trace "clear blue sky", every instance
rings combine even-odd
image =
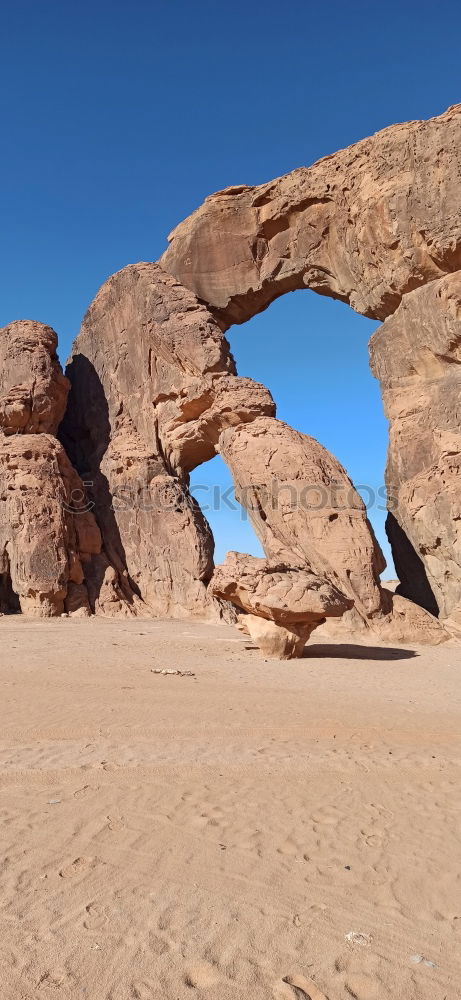
[[[24,317],[49,322],[59,332],[61,357],[65,359],[87,305],[106,276],[130,262],[156,259],[164,250],[167,232],[214,190],[236,183],[256,184],[313,161],[394,122],[429,117],[460,100],[460,5],[453,0],[437,5],[424,0],[383,4],[299,1],[272,3],[161,2],[106,0],[17,0],[3,4],[0,16],[1,131],[0,186],[2,234],[0,324]],[[367,368],[366,341],[375,325],[344,307],[306,292],[285,297],[244,327],[233,327],[229,337],[241,372],[268,383],[277,401],[279,416],[318,438],[338,455],[356,481],[376,486],[383,481],[386,433],[378,391]],[[250,530],[226,512],[210,517],[216,535],[218,560],[229,546],[257,552]],[[228,482],[218,459],[195,472],[194,482]],[[380,540],[384,542],[382,511],[370,511]]]

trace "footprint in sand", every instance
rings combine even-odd
[[[83,925],[86,930],[97,930],[104,926],[108,921],[108,917],[104,909],[100,908],[95,902],[86,905],[85,910],[86,914]]]
[[[148,936],[148,942],[150,951],[156,956],[160,956],[164,954],[170,950],[170,946],[169,942],[159,935],[158,935],[151,931],[149,931]]]
[[[47,987],[53,990],[61,990],[68,978],[64,969],[56,968],[52,969],[47,969],[41,974],[37,983],[37,987],[41,990],[41,987]]]
[[[374,979],[365,973],[349,974],[345,981],[345,987],[350,996],[356,1000],[377,1000],[383,996],[382,989],[383,984],[378,979]]]
[[[383,834],[377,833],[368,834],[364,831],[361,831],[361,834],[364,839],[367,846],[375,848],[382,848],[384,844],[385,839]],[[360,846],[360,837],[357,842]]]
[[[219,981],[219,975],[216,969],[211,963],[204,961],[198,961],[189,964],[185,970],[184,977],[184,981],[187,986],[193,989],[202,989],[216,985]]]
[[[150,983],[138,981],[134,981],[131,985],[131,997],[135,1000],[154,1000],[158,995],[154,988]]]
[[[84,796],[88,794],[91,790],[93,790],[91,786],[87,784],[82,787],[78,789],[73,793],[73,797],[75,798],[79,798]]]
[[[313,824],[318,825],[335,826],[345,817],[336,806],[327,806],[329,805],[318,808],[311,816]]]
[[[285,976],[275,985],[274,996],[275,1000],[328,1000],[327,995],[323,993],[311,979],[299,974]]]
[[[125,820],[123,816],[113,816],[109,815],[106,817],[108,829],[113,832],[119,832],[125,829],[126,825]]]
[[[95,858],[78,857],[70,864],[62,868],[59,872],[60,877],[64,878],[73,877],[80,874],[89,869],[94,868],[97,862]]]

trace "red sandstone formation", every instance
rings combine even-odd
[[[63,375],[56,353],[57,347],[57,335],[51,327],[32,321],[17,321],[0,330],[0,431],[5,434],[30,433],[42,433],[55,434],[65,411],[70,382]]]
[[[384,613],[378,574],[385,564],[365,515],[364,506],[340,465],[315,441],[297,433],[274,419],[274,404],[267,390],[251,380],[239,378],[226,340],[216,319],[194,296],[156,264],[138,264],[124,269],[106,282],[87,313],[67,371],[73,387],[61,436],[79,473],[93,484],[92,494],[106,552],[117,572],[126,578],[148,613],[177,616],[217,614],[210,593],[218,593],[214,576],[212,589],[207,589],[213,570],[211,534],[202,513],[188,491],[188,471],[220,451],[229,465],[239,488],[247,481],[260,484],[262,493],[277,479],[282,488],[293,482],[297,487],[329,485],[344,495],[328,502],[321,515],[303,510],[303,496],[285,519],[284,508],[253,517],[269,559],[293,568],[303,565],[317,582],[335,586],[342,595],[341,614],[356,602],[359,622]],[[345,510],[338,513],[340,503],[346,502]],[[254,502],[261,504],[261,492]]]
[[[326,575],[354,604],[354,611],[346,618],[358,625],[381,615],[383,610],[383,597],[378,576],[386,564],[367,517],[364,504],[340,463],[314,439],[294,430],[286,424],[270,417],[259,417],[250,424],[224,430],[219,441],[219,449],[234,478],[237,499],[249,510],[252,523],[269,560],[285,560],[289,565],[310,566],[319,574]]]
[[[229,552],[224,563],[216,568],[211,585],[212,592],[217,596],[232,603],[247,613],[241,619],[241,624],[265,654],[283,659],[300,656],[309,637],[314,629],[325,622],[327,617],[339,617],[353,606],[353,601],[347,598],[333,585],[324,578],[315,576],[304,558],[299,566],[261,559],[235,552]]]
[[[73,387],[61,436],[75,465],[85,480],[92,482],[95,511],[110,561],[119,573],[126,575],[133,593],[143,602],[146,613],[180,617],[185,615],[216,616],[216,609],[206,589],[213,570],[213,541],[209,526],[188,488],[188,471],[214,455],[221,430],[275,410],[269,391],[251,380],[237,377],[228,344],[216,319],[195,297],[157,264],[143,263],[127,267],[110,278],[100,290],[85,317],[67,371]]]
[[[224,325],[244,322],[286,291],[306,287],[349,303],[357,312],[386,321],[372,340],[372,365],[382,385],[391,438],[387,478],[391,491],[388,531],[402,585],[400,590],[431,611],[456,620],[460,615],[461,551],[458,546],[455,484],[460,455],[457,380],[459,321],[459,277],[461,262],[461,105],[456,105],[434,120],[392,126],[313,165],[257,187],[237,186],[210,196],[201,207],[173,231],[161,264],[205,301]]]
[[[395,125],[315,163],[257,187],[235,186],[209,196],[200,208],[170,234],[170,245],[160,263],[218,313],[226,325],[244,322],[284,292],[306,287],[350,304],[357,311],[382,321],[394,312],[405,293],[461,267],[461,160],[460,153],[461,105],[456,105],[435,119]]]
[[[86,612],[208,616],[218,613],[212,592],[246,610],[256,639],[281,655],[298,655],[302,644],[295,612],[301,586],[306,615],[320,589],[336,594],[338,614],[385,637],[446,637],[436,620],[402,595],[455,624],[460,614],[461,569],[456,488],[461,451],[457,391],[459,377],[461,237],[461,104],[430,121],[393,126],[311,166],[255,188],[240,185],[212,196],[175,231],[160,264],[134,264],[108,279],[89,309],[73,349],[68,375],[73,388],[60,435],[74,468],[54,436],[64,411],[68,386],[55,357],[56,339],[50,328],[31,322],[15,323],[0,333],[0,442],[4,504],[0,525],[0,600],[40,613]],[[363,314],[386,321],[371,340],[372,368],[380,379],[391,429],[387,477],[391,501],[389,532],[402,584],[394,598],[379,585],[383,560],[361,502],[343,468],[319,443],[275,420],[275,407],[267,388],[238,376],[224,332],[232,322],[244,322],[282,293],[304,286],[344,301]],[[244,556],[213,571],[213,540],[204,516],[189,492],[189,472],[221,451],[265,548],[267,559],[254,574]],[[86,481],[95,516],[66,508],[64,498],[84,488],[78,474]],[[307,487],[323,494],[318,507],[298,497]],[[275,482],[285,493],[276,507],[267,498]],[[286,602],[281,620],[277,601],[282,593]],[[242,573],[247,597],[242,604]]]
[[[386,476],[391,503],[388,530],[393,547],[396,568],[401,582],[398,592],[445,618],[450,617],[461,626],[461,418],[460,399],[461,377],[461,271],[428,284],[406,295],[397,311],[376,332],[370,343],[372,370],[381,383],[386,415],[390,422],[390,440]]]
[[[0,611],[22,610],[25,614],[42,617],[69,613],[90,614],[91,610],[104,613],[119,612],[126,606],[112,577],[114,572],[101,548],[101,535],[93,515],[86,507],[84,486],[72,466],[62,446],[54,436],[65,409],[69,383],[62,373],[56,354],[57,338],[52,328],[30,321],[21,321],[9,325],[0,332]]]

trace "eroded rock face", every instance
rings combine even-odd
[[[284,292],[306,287],[349,303],[356,310],[371,318],[384,319],[394,312],[406,292],[461,268],[461,105],[456,105],[435,119],[394,125],[316,163],[254,188],[243,185],[212,194],[194,214],[177,226],[170,237],[170,245],[162,259],[162,265],[212,307],[227,325],[244,322]]]
[[[377,633],[385,642],[413,642],[419,645],[434,645],[443,643],[450,638],[450,631],[432,614],[416,603],[400,594],[389,592],[385,593],[388,599],[389,612],[377,626]]]
[[[64,601],[73,612],[140,613],[178,616],[215,614],[207,587],[213,571],[213,541],[206,521],[189,492],[189,471],[219,451],[231,467],[242,502],[248,507],[271,566],[285,565],[287,574],[300,569],[333,587],[353,606],[343,617],[376,628],[409,629],[412,609],[401,593],[461,624],[461,553],[457,529],[460,419],[458,397],[461,248],[461,104],[432,121],[393,126],[341,152],[257,188],[242,186],[212,195],[198,211],[176,229],[161,264],[137,264],[124,269],[106,282],[85,317],[68,370],[73,389],[60,437],[81,477],[63,470],[67,456],[44,438],[55,433],[64,409],[67,387],[55,355],[56,340],[50,328],[25,321],[0,331],[0,438],[5,489],[24,502],[12,534],[4,521],[0,555],[0,604],[15,599],[57,614]],[[244,322],[282,293],[304,287],[343,300],[364,315],[386,320],[372,343],[372,365],[381,382],[392,432],[387,477],[393,504],[388,526],[402,586],[394,599],[380,587],[381,555],[362,504],[343,468],[317,442],[274,420],[275,407],[267,388],[237,376],[224,332],[232,322]],[[102,540],[90,551],[80,542],[75,510],[59,515],[47,490],[42,494],[52,522],[51,547],[41,569],[32,543],[39,502],[36,485],[49,460],[58,468],[53,490],[71,482],[93,501]],[[292,656],[311,623],[280,622],[247,608],[254,632],[266,628],[262,641]],[[40,438],[41,460],[6,450],[7,442],[29,437]],[[13,552],[15,530],[26,548]],[[279,491],[276,505],[271,501],[275,483]],[[306,489],[321,502],[306,501]]]
[[[371,366],[375,375],[380,379],[386,415],[390,422],[389,450],[386,478],[391,505],[388,527],[396,568],[401,581],[398,592],[446,618],[461,612],[461,346],[461,271],[431,283],[405,296],[398,310],[376,332],[370,342]]]
[[[216,596],[230,602],[247,613],[243,619],[244,626],[263,653],[280,658],[288,658],[301,655],[307,640],[314,629],[325,621],[326,617],[339,617],[353,605],[353,600],[349,599],[324,577],[317,576],[310,568],[304,559],[299,566],[262,559],[236,552],[229,552],[224,563],[216,567],[210,586]]]
[[[292,513],[285,522],[284,511],[273,520],[257,516],[257,527],[269,558],[297,568],[298,578],[300,566],[341,593],[341,615],[362,592],[365,618],[381,611],[381,594],[377,575],[384,562],[365,517],[363,505],[341,467],[321,446],[292,430],[272,418],[276,408],[267,389],[249,379],[238,378],[227,341],[217,320],[195,297],[157,264],[137,264],[124,269],[106,282],[87,313],[67,370],[73,388],[61,438],[95,501],[95,512],[109,559],[151,613],[176,616],[217,614],[209,595],[217,588],[206,589],[213,571],[213,541],[206,520],[188,490],[188,471],[220,451],[241,487],[240,473],[248,474],[267,491],[276,480],[283,490],[291,482],[300,490],[340,476],[340,487],[354,495],[338,528],[330,503],[322,521],[330,527],[315,532],[303,513]],[[355,541],[340,542],[347,554],[337,552],[342,533],[351,530],[355,518]],[[251,444],[242,463],[237,457],[244,442]],[[331,538],[330,563],[325,556],[325,534]],[[341,575],[336,564],[344,558],[347,565]],[[332,500],[335,509],[345,499]],[[350,507],[356,502],[359,508],[351,514]],[[255,490],[256,504],[262,496]]]
[[[72,512],[70,498],[77,495],[81,484],[59,442],[49,434],[20,434],[0,437],[0,573],[3,578],[3,589],[11,594],[5,610],[15,610],[14,595],[16,595],[22,612],[33,616],[44,617],[63,614],[70,584],[82,587],[80,604],[70,610],[89,609],[88,596],[84,588],[85,572],[84,567],[101,549],[100,533],[90,512]]]
[[[54,436],[64,413],[70,384],[63,374],[56,354],[57,336],[50,327],[31,321],[18,321],[0,330],[0,608],[3,612],[20,610],[30,616],[46,617],[62,614],[87,615],[94,611],[104,614],[119,613],[130,606],[121,592],[122,584],[102,549],[101,536],[93,515],[86,505],[83,484],[71,464],[62,446]]]
[[[296,624],[282,626],[277,624],[273,621],[250,614],[245,614],[238,623],[239,629],[249,636],[264,656],[284,660],[302,657],[307,642],[315,628],[315,624]]]
[[[382,615],[384,608],[379,573],[385,568],[385,561],[367,517],[364,504],[340,463],[316,440],[293,429],[281,421],[263,415],[251,423],[223,431],[219,441],[220,453],[233,474],[237,499],[248,509],[253,526],[270,561],[279,560],[291,565],[308,566],[317,575],[325,577],[354,602],[353,618],[366,622]]]
[[[223,325],[244,322],[284,292],[305,287],[346,302],[362,314],[387,321],[373,340],[372,359],[375,372],[382,381],[386,409],[391,421],[391,439],[387,477],[390,488],[395,487],[398,503],[392,502],[388,530],[402,584],[400,590],[432,613],[461,620],[461,556],[457,531],[456,479],[459,473],[459,413],[457,376],[459,327],[459,274],[461,270],[461,104],[432,120],[392,126],[340,152],[258,187],[236,186],[209,196],[200,208],[174,230],[161,263],[208,304]],[[356,594],[366,611],[375,615],[377,587],[366,583],[367,594]],[[386,611],[387,600],[381,593],[379,615]]]
[[[353,643],[360,636],[372,644],[375,641],[388,643],[408,643],[420,645],[436,645],[446,642],[453,636],[454,630],[413,601],[383,586],[383,613],[374,619],[364,634],[363,629],[358,629],[351,614],[347,614],[341,619],[327,619],[317,632],[315,638],[319,642],[330,642]]]
[[[63,374],[56,354],[57,338],[55,331],[50,327],[34,321],[24,320],[14,322],[0,330],[0,431],[5,434],[30,433],[42,433],[55,434],[64,414],[70,384]]]
[[[269,560],[232,551],[227,554],[225,562],[215,569],[211,586],[216,595],[233,603],[244,610],[284,625],[308,622],[318,623],[328,617],[339,617],[348,609],[352,607],[353,601],[347,598],[325,578],[317,576],[306,564],[305,560],[298,566]]]
[[[216,614],[206,590],[213,568],[213,540],[207,522],[188,489],[188,471],[215,455],[217,442],[223,429],[275,410],[269,391],[251,380],[237,377],[229,346],[216,319],[197,298],[157,264],[132,264],[108,280],[98,293],[85,318],[67,370],[73,388],[61,434],[73,462],[89,486],[109,560],[119,573],[126,574],[132,589],[150,613],[175,616]]]
[[[216,568],[211,584],[212,591],[244,610],[243,627],[266,655],[288,658],[301,655],[312,630],[323,624],[330,636],[344,641],[348,634],[362,633],[387,642],[401,641],[436,644],[450,638],[434,616],[412,602],[381,587],[378,574],[384,567],[384,560],[366,516],[364,505],[344,470],[333,456],[316,441],[273,418],[260,417],[250,424],[224,431],[220,439],[220,449],[233,474],[237,498],[249,511],[252,522],[265,550],[266,561],[231,552],[223,565]]]

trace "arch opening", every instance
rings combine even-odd
[[[210,527],[214,541],[214,561],[216,565],[224,561],[227,551],[236,550],[258,557],[264,557],[264,551],[251,523],[248,513],[235,497],[234,485],[230,471],[219,454],[197,467],[190,475],[190,491],[199,505]]]
[[[277,298],[268,309],[254,316],[244,324],[231,326],[226,332],[240,377],[249,377],[269,388],[276,403],[277,417],[303,433],[315,438],[339,459],[367,506],[368,516],[387,562],[383,577],[389,580],[396,575],[385,527],[387,512],[384,473],[388,441],[388,424],[383,412],[379,385],[370,372],[367,347],[370,336],[380,324],[356,313],[346,304],[308,291],[293,292]],[[233,495],[231,475],[219,456],[191,473],[191,489],[202,508],[205,500],[212,503],[205,512],[215,538],[215,563],[221,562],[229,548],[262,556],[263,551],[247,515],[233,497],[234,511],[226,501],[227,489]],[[219,510],[213,502],[213,496],[226,498]]]

